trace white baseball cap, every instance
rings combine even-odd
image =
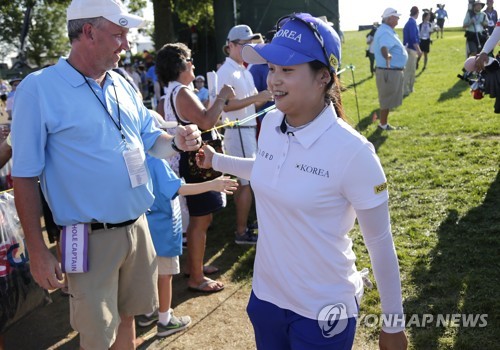
[[[112,22],[123,27],[130,28],[143,27],[146,21],[142,17],[128,13],[127,9],[120,0],[73,0],[67,10],[67,21],[77,19],[103,17]]]
[[[401,14],[397,12],[394,8],[386,8],[383,13],[381,17],[384,19],[392,16],[398,17],[398,18],[402,16]]]
[[[228,34],[227,41],[232,41],[241,40],[243,41],[256,39],[260,37],[260,34],[254,34],[249,26],[245,25],[237,25],[233,27],[232,27]]]
[[[200,80],[205,81],[205,80],[204,76],[200,75],[199,75],[195,77],[195,81]]]

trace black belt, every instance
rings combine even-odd
[[[388,68],[376,67],[377,71],[378,69],[383,70],[389,70],[402,71],[405,69],[403,68]]]
[[[227,128],[231,129],[246,128],[255,128],[258,126],[254,125],[251,126],[247,125],[239,125],[241,126],[236,126],[230,127],[232,126],[227,126]]]
[[[134,223],[139,219],[137,218],[135,219],[130,220],[123,222],[114,224],[106,223],[91,223],[90,226],[93,232],[94,231],[104,229],[109,229],[122,227],[130,225]]]

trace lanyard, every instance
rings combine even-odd
[[[115,98],[117,103],[118,113],[118,123],[117,123],[100,98],[99,98],[94,90],[88,81],[87,77],[72,65],[71,64],[67,59],[66,62],[85,79],[86,84],[92,92],[103,108],[106,113],[109,117],[118,130],[119,130],[122,140],[126,143],[126,139],[124,134],[123,133],[121,123],[121,115],[119,102],[116,89],[116,88],[113,81],[112,84],[114,90],[115,96]],[[107,72],[106,75],[108,74]]]

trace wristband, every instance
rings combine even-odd
[[[173,150],[179,153],[183,153],[184,151],[180,149],[179,149],[175,143],[175,137],[174,137],[171,142],[171,146]]]
[[[219,97],[215,100],[222,100],[224,103],[224,105],[228,105],[229,100],[228,99],[224,99]]]

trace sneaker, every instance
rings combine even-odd
[[[391,126],[393,125],[387,124],[384,126],[383,126],[380,124],[378,124],[378,128],[382,130],[389,131],[395,130],[398,128]]]
[[[248,229],[253,230],[253,231],[258,230],[258,222],[256,219],[254,222],[248,225]]]
[[[246,232],[242,235],[235,233],[235,243],[241,245],[253,245],[257,244],[258,236],[259,235],[254,234],[252,231],[247,228]]]
[[[165,337],[169,335],[173,334],[187,328],[191,323],[191,319],[189,316],[185,316],[177,317],[172,313],[171,318],[168,324],[164,326],[161,322],[157,322],[157,337]]]
[[[398,128],[391,126],[393,125],[387,124],[385,130],[388,131],[395,130]]]
[[[155,310],[153,314],[150,316],[144,314],[142,315],[136,316],[136,320],[138,325],[142,327],[145,327],[150,325],[153,323],[158,321],[158,310]]]
[[[247,228],[250,232],[256,235],[257,233],[258,235],[258,222],[259,221],[255,220],[254,223],[248,225]]]

